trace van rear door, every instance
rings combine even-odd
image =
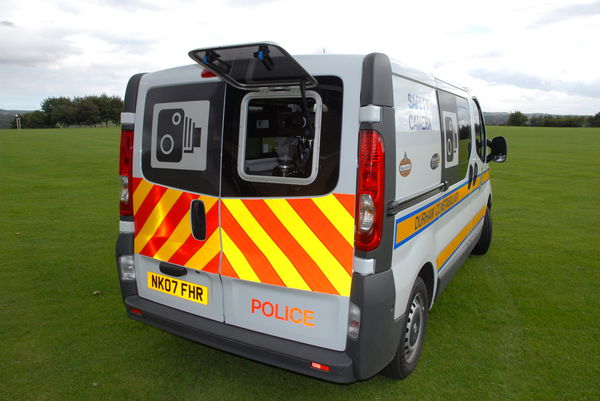
[[[192,58],[227,82],[223,134],[221,190],[221,233],[222,241],[221,278],[223,293],[224,319],[226,323],[255,331],[322,347],[339,350],[345,350],[354,247],[354,187],[339,191],[343,83],[337,76],[312,76],[282,48],[269,42],[245,45],[195,50],[189,53]]]
[[[134,149],[133,197],[135,234],[134,247],[138,292],[141,297],[206,318],[223,321],[223,306],[220,276],[221,240],[219,225],[219,207],[223,110],[225,83],[215,81],[201,82],[198,69],[182,68],[145,75],[140,84],[140,96],[143,101],[143,124],[136,126]]]

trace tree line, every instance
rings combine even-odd
[[[123,108],[123,102],[119,96],[109,96],[103,94],[99,96],[95,95],[71,98],[65,97],[54,97],[46,98],[41,104],[41,110],[31,112],[19,116],[21,120],[21,126],[24,128],[49,128],[75,126],[89,126],[116,124],[120,122],[120,114]],[[16,119],[11,124],[12,128],[16,128]]]
[[[600,112],[595,114],[594,116],[571,116],[535,115],[529,117],[519,111],[515,111],[510,114],[507,123],[510,126],[526,126],[549,127],[600,127]]]

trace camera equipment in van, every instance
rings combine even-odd
[[[244,166],[239,170],[241,177],[249,181],[294,182],[301,183],[310,181],[317,168],[316,159],[318,155],[318,141],[320,134],[320,114],[323,108],[315,93],[309,92],[307,97],[298,91],[286,92],[248,93],[242,106],[242,121],[240,128],[239,166]]]

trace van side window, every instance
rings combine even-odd
[[[472,104],[472,109],[474,124],[474,128],[476,144],[476,150],[479,157],[482,161],[485,161],[486,157],[485,153],[486,149],[486,142],[485,131],[478,104],[475,100]]]
[[[451,185],[457,183],[466,177],[471,149],[471,128],[469,114],[469,107],[466,99],[443,91],[438,91],[438,96],[441,116],[442,136],[443,161],[442,180]]]

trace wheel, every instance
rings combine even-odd
[[[423,344],[428,315],[428,299],[427,289],[421,277],[417,277],[412,289],[405,315],[404,335],[401,337],[399,346],[392,360],[384,370],[384,374],[395,379],[402,379],[408,376],[415,368],[421,352]]]
[[[492,223],[491,212],[488,206],[484,219],[483,226],[480,238],[476,245],[472,250],[472,254],[478,255],[482,255],[486,253],[490,246],[492,238]]]

